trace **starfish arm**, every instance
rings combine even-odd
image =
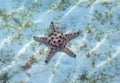
[[[75,58],[77,56],[67,47],[65,47],[63,51],[64,52],[70,56]]]
[[[56,51],[54,50],[50,50],[50,51],[45,61],[47,64],[49,62],[56,53]]]
[[[45,43],[43,44],[48,45],[48,37],[44,37],[34,36],[34,40],[39,41],[37,42]]]
[[[66,40],[69,41],[74,38],[78,36],[79,36],[80,33],[78,32],[74,33],[65,34]]]
[[[52,34],[54,32],[58,32],[58,27],[53,23],[55,22],[51,22]]]

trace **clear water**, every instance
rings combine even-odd
[[[120,73],[120,42],[119,44],[120,38],[120,0],[0,0],[0,83],[119,83]],[[47,36],[50,32],[50,22],[52,21],[56,23],[56,24],[63,33],[77,32],[78,31],[80,32],[80,36],[79,36],[68,43],[68,45],[71,49],[77,56],[75,59],[68,56],[67,54],[60,52],[57,53],[48,64],[45,64],[44,61],[46,59],[49,49],[44,44],[34,41],[33,36],[36,35],[43,36]]]

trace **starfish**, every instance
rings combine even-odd
[[[79,34],[79,32],[73,33],[64,34],[58,31],[58,27],[52,22],[51,23],[51,28],[52,32],[51,35],[50,35],[47,37],[34,36],[34,40],[39,41],[37,42],[41,42],[49,47],[50,49],[49,53],[45,61],[47,64],[57,52],[60,51],[64,52],[70,56],[75,58],[76,56],[70,49],[70,48],[66,46],[69,41],[74,38],[78,36]]]

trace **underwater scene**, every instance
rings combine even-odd
[[[120,0],[0,0],[0,83],[120,83]]]

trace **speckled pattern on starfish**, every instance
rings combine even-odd
[[[78,36],[79,34],[79,32],[73,33],[64,34],[58,31],[58,27],[52,22],[51,23],[51,31],[52,29],[51,35],[47,36],[49,37],[44,37],[34,36],[34,39],[39,42],[41,42],[48,46],[50,49],[49,53],[45,61],[47,64],[49,62],[56,53],[56,52],[60,51],[64,52],[70,56],[75,58],[77,56],[69,49],[70,48],[66,46],[69,41],[74,38]]]

